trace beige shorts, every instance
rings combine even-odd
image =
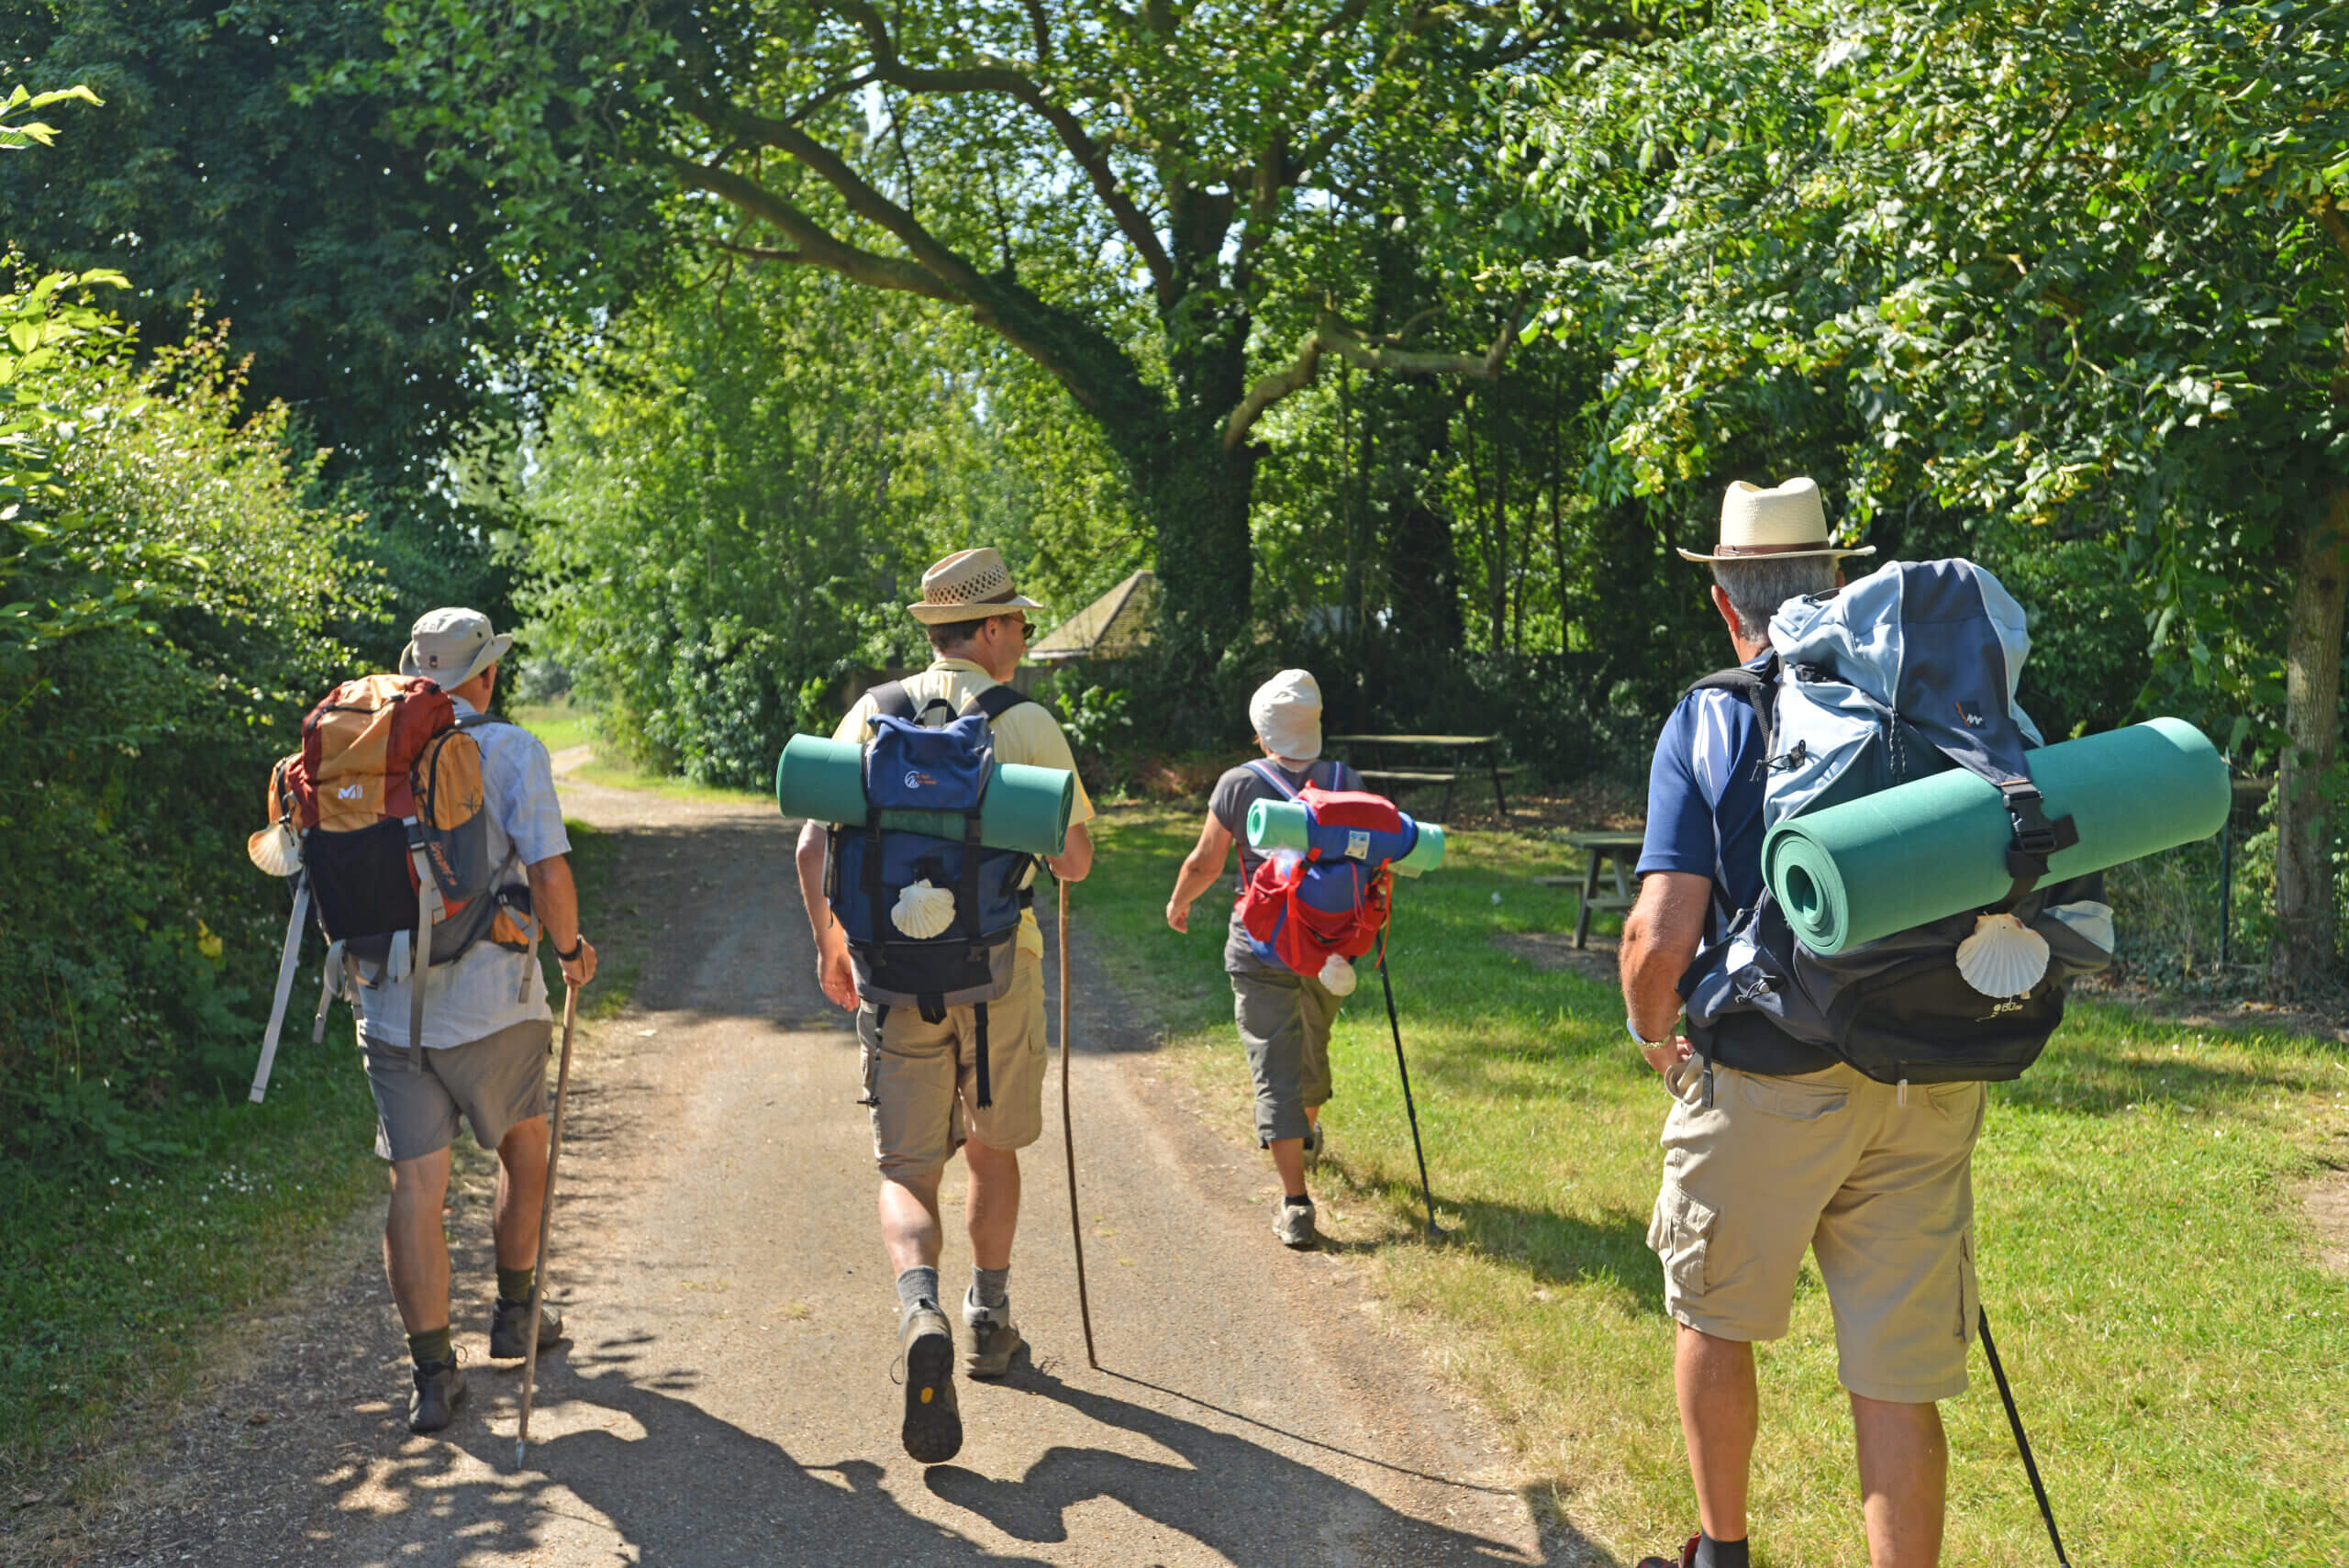
[[[987,1006],[991,1106],[978,1106],[975,1006],[950,1007],[941,1023],[927,1024],[914,1006],[860,1007],[857,1019],[865,1102],[871,1108],[876,1162],[883,1174],[902,1179],[934,1175],[968,1139],[995,1149],[1017,1150],[1037,1141],[1042,1130],[1041,1101],[1047,1051],[1041,961],[1022,951],[1015,957],[1011,991]]]
[[[527,1020],[478,1040],[448,1048],[425,1048],[413,1064],[408,1049],[362,1036],[368,1076],[378,1110],[377,1154],[395,1162],[417,1158],[450,1147],[462,1118],[470,1124],[481,1148],[495,1150],[516,1124],[547,1114],[546,1075],[552,1032],[551,1020]]]
[[[1664,1179],[1647,1240],[1664,1265],[1666,1310],[1680,1323],[1721,1339],[1746,1342],[1785,1336],[1804,1251],[1814,1252],[1834,1313],[1841,1383],[1863,1397],[1906,1404],[1935,1401],[1963,1393],[1979,1301],[1973,1258],[1971,1161],[1987,1098],[1981,1084],[1910,1084],[1905,1096],[1843,1064],[1799,1076],[1762,1076],[1716,1067],[1712,1106],[1704,1106],[1703,1073],[1691,1062],[1666,1082],[1677,1099],[1665,1123]]]

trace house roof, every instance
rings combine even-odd
[[[1027,657],[1041,663],[1087,657],[1115,657],[1134,652],[1150,642],[1158,594],[1154,573],[1145,569],[1132,573],[1098,598],[1069,617],[1047,635],[1030,647]]]

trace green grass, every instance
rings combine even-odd
[[[316,969],[297,977],[293,1011],[263,1106],[250,1106],[239,1082],[137,1122],[141,1140],[186,1152],[141,1161],[85,1155],[65,1169],[0,1161],[0,1198],[9,1218],[0,1246],[0,1478],[20,1491],[51,1464],[82,1461],[106,1440],[128,1405],[165,1409],[198,1368],[208,1338],[225,1319],[290,1287],[308,1266],[340,1273],[348,1260],[319,1256],[317,1247],[356,1207],[384,1189],[373,1145],[374,1113],[347,1009],[339,1005],[322,1047],[308,1043],[304,997],[317,995]],[[609,880],[612,840],[572,821],[573,867],[590,906]],[[634,970],[606,968],[587,995],[582,1017],[602,1017],[625,1005]],[[554,995],[562,984],[542,945]],[[103,1471],[82,1483],[104,1485]]]
[[[698,784],[686,779],[645,772],[613,753],[601,740],[592,710],[573,708],[565,698],[552,703],[517,706],[509,717],[540,739],[553,752],[585,744],[596,747],[592,759],[573,768],[566,776],[583,783],[607,787],[642,790],[682,800],[706,802],[764,802],[773,799],[771,793]]]
[[[2349,1053],[2311,1039],[2185,1028],[2111,1006],[2083,1003],[2029,1077],[1998,1087],[1976,1164],[1980,1272],[1986,1301],[2075,1560],[2118,1564],[2306,1564],[2332,1560],[2349,1533],[2349,1291],[2321,1271],[2295,1185],[2349,1148]],[[1540,969],[1497,948],[1493,933],[1561,929],[1572,903],[1529,878],[1565,868],[1553,845],[1536,838],[1458,834],[1445,870],[1398,888],[1390,963],[1439,1214],[1458,1244],[1432,1250],[1415,1240],[1418,1181],[1375,973],[1345,1007],[1333,1043],[1332,1161],[1323,1196],[1341,1237],[1373,1239],[1379,1287],[1508,1425],[1537,1496],[1628,1559],[1678,1544],[1695,1518],[1675,1415],[1658,1265],[1644,1245],[1666,1096],[1623,1037],[1620,996],[1605,981]],[[1112,973],[1162,1025],[1236,1136],[1245,1136],[1249,1091],[1219,967],[1223,895],[1201,899],[1187,940],[1164,929],[1161,911],[1197,816],[1148,808],[1113,811],[1096,826],[1102,852],[1074,914],[1110,943]],[[1807,1264],[1788,1338],[1760,1350],[1765,1413],[1753,1492],[1757,1562],[1809,1568],[1866,1561],[1828,1304]],[[1943,1406],[1952,1442],[1949,1563],[2043,1564],[2048,1548],[1990,1377],[1977,1354],[1971,1393]]]

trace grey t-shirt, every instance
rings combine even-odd
[[[1233,836],[1239,857],[1239,874],[1234,885],[1235,897],[1243,893],[1252,875],[1264,858],[1248,846],[1245,828],[1250,808],[1259,799],[1286,799],[1264,775],[1258,765],[1242,764],[1227,771],[1215,784],[1209,799],[1209,814]],[[1263,765],[1277,773],[1296,791],[1309,783],[1324,790],[1357,791],[1365,788],[1358,775],[1344,762],[1323,758],[1313,762],[1304,773],[1294,773],[1268,761]],[[1230,924],[1225,958],[1228,972],[1248,973],[1281,969],[1280,965],[1255,957],[1235,906]]]
[[[570,851],[547,749],[535,736],[511,723],[492,723],[472,729],[482,757],[482,774],[489,823],[489,851],[498,886],[525,882],[527,866]],[[518,1023],[552,1018],[550,1004],[531,955],[513,952],[484,940],[451,965],[432,967],[428,974],[421,1043],[428,1048],[448,1048],[482,1039]],[[404,1048],[408,1042],[410,982],[405,974],[362,988],[358,1000],[364,1034]],[[461,718],[475,711],[460,699],[453,704]]]

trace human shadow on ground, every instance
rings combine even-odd
[[[1489,1564],[1527,1561],[1510,1543],[1442,1526],[1397,1510],[1366,1490],[1255,1442],[1122,1399],[1076,1387],[1041,1372],[1023,1371],[1007,1385],[1061,1403],[1095,1421],[1145,1438],[1179,1456],[1180,1462],[1149,1460],[1103,1448],[1053,1447],[1016,1480],[996,1480],[951,1463],[928,1470],[925,1483],[940,1498],[981,1516],[1008,1536],[1041,1544],[1066,1540],[1068,1510],[1095,1498],[1108,1498],[1235,1562],[1354,1562],[1371,1548],[1376,1560],[1425,1564]],[[1572,1561],[1582,1541],[1552,1541],[1552,1557]]]
[[[701,1376],[680,1369],[646,1376],[612,1362],[634,1347],[621,1344],[595,1352],[603,1370],[557,1378],[533,1425],[564,1429],[531,1442],[525,1469],[516,1474],[511,1419],[469,1412],[445,1442],[418,1445],[376,1482],[413,1500],[408,1507],[362,1535],[364,1562],[480,1563],[540,1557],[567,1520],[607,1520],[620,1552],[598,1545],[580,1558],[684,1565],[805,1564],[811,1568],[867,1568],[873,1564],[1024,1563],[1035,1559],[997,1556],[946,1528],[909,1514],[883,1487],[884,1468],[866,1458],[827,1462],[799,1459],[776,1441],[721,1420],[693,1401]],[[456,1471],[460,1452],[491,1473]]]

